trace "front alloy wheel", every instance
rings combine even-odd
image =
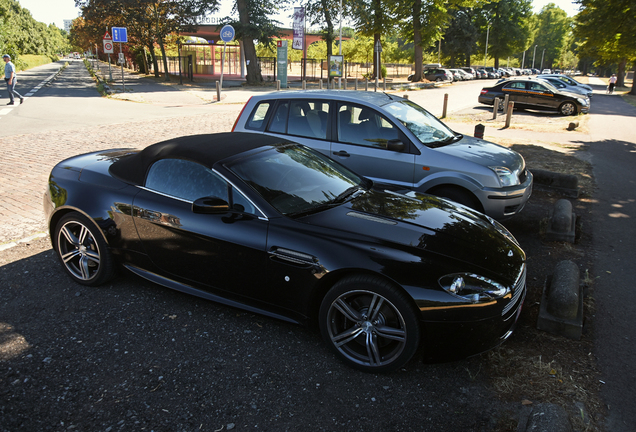
[[[77,282],[84,285],[95,286],[100,284],[111,278],[113,274],[113,260],[106,244],[94,224],[81,214],[77,213],[70,213],[62,218],[58,223],[55,232],[55,248],[59,258],[68,274]]]
[[[413,306],[404,294],[391,285],[378,278],[370,276],[358,276],[345,279],[337,283],[324,298],[320,310],[320,327],[323,338],[345,363],[359,370],[376,373],[390,371],[405,365],[417,351],[421,335],[420,325]]]
[[[566,102],[561,105],[560,109],[560,113],[565,116],[567,116],[572,115],[577,113],[577,109],[574,103],[570,102]]]

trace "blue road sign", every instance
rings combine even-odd
[[[234,39],[235,35],[235,31],[234,28],[230,25],[226,25],[221,29],[220,36],[222,41],[228,43],[226,42],[230,42]]]
[[[127,28],[119,27],[112,27],[113,42],[126,43],[127,43]]]

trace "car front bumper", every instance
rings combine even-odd
[[[533,175],[529,170],[527,177],[523,184],[512,187],[496,189],[486,188],[481,191],[481,196],[478,196],[484,208],[484,213],[498,220],[503,220],[513,216],[521,211],[532,194],[533,186]]]

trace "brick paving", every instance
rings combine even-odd
[[[156,142],[188,134],[221,132],[230,131],[242,105],[236,104],[223,107],[212,115],[208,114],[151,121],[122,123],[118,125],[106,125],[82,129],[72,132],[57,133],[53,132],[20,135],[0,139],[0,246],[42,232],[46,231],[42,203],[43,195],[51,168],[59,161],[78,154],[118,147],[142,148]]]

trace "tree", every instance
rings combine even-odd
[[[234,11],[238,12],[239,18],[239,22],[233,22],[236,31],[236,35],[242,42],[247,68],[246,80],[248,84],[257,84],[262,82],[263,80],[256,54],[256,49],[254,43],[255,40],[265,45],[269,46],[272,37],[278,35],[277,26],[281,23],[270,18],[270,14],[276,13],[280,0],[236,0]],[[223,20],[230,22],[230,17]]]
[[[540,68],[548,68],[552,69],[554,65],[559,63],[563,50],[567,49],[567,45],[572,31],[572,20],[568,18],[566,12],[552,3],[548,3],[536,16],[535,29],[536,36],[531,46],[537,45],[544,59],[543,65],[539,65]],[[545,49],[545,55],[543,55],[543,49]]]
[[[618,78],[617,85],[624,86],[624,73],[627,62],[631,60],[636,68],[636,41],[634,37],[636,33],[636,6],[633,0],[580,0],[581,9],[576,18],[575,34],[583,40],[582,49],[587,52],[595,49],[601,61],[618,63],[619,69],[617,74]],[[632,85],[630,93],[636,95],[636,86]]]
[[[486,48],[485,40],[488,35],[488,54],[495,58],[494,67],[499,69],[499,60],[514,54],[525,50],[530,33],[530,19],[532,15],[531,8],[531,0],[500,0],[500,1],[487,4],[481,8],[481,17],[476,21],[480,24],[483,41],[482,47]]]
[[[478,27],[474,24],[475,14],[474,9],[470,8],[459,8],[451,12],[451,20],[442,40],[442,48],[445,53],[450,56],[450,66],[455,68],[455,63],[458,57],[463,57],[463,65],[469,67],[471,56],[476,50],[476,41],[479,35]]]

